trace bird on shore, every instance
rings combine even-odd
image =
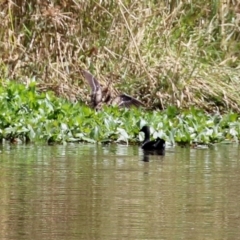
[[[140,132],[143,132],[145,136],[141,147],[143,150],[150,151],[164,151],[165,149],[165,140],[158,137],[158,138],[154,140],[150,140],[150,130],[149,126],[146,126],[146,125],[141,128]]]
[[[137,107],[144,106],[144,104],[140,101],[135,98],[124,93],[118,95],[113,97],[111,92],[108,86],[102,87],[99,82],[92,74],[85,70],[81,70],[82,74],[87,81],[91,88],[91,103],[93,107],[94,108],[98,110],[101,109],[102,105],[107,104],[111,105],[115,105],[119,107],[129,107],[133,106]]]

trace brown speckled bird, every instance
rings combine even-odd
[[[91,103],[94,108],[98,110],[101,109],[102,105],[107,104],[115,105],[119,107],[129,107],[133,106],[137,107],[144,106],[144,104],[140,101],[128,95],[123,93],[113,97],[111,91],[110,91],[108,86],[104,87],[101,87],[101,86],[96,78],[90,73],[85,70],[81,70],[82,73],[84,77],[88,82],[91,88]]]

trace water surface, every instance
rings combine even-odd
[[[212,149],[168,148],[164,156],[149,156],[146,163],[142,151],[136,146],[115,145],[107,146],[87,144],[71,144],[64,146],[14,145],[2,144],[0,150],[0,239],[26,240],[39,239],[180,239],[240,239],[240,154],[238,145],[218,145]]]

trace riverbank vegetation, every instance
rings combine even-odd
[[[240,123],[238,117],[240,110],[240,67],[240,40],[239,26],[240,16],[240,5],[235,1],[208,1],[204,0],[196,1],[126,1],[74,1],[70,0],[60,1],[38,1],[34,0],[8,1],[0,2],[0,72],[1,76],[0,91],[0,140],[31,142],[37,141],[62,143],[83,141],[90,142],[116,142],[135,143],[139,141],[138,131],[144,123],[152,127],[153,138],[161,137],[172,143],[190,144],[195,142],[205,144],[226,141],[238,141],[240,137]],[[89,107],[89,89],[81,74],[81,69],[86,69],[95,74],[103,85],[109,85],[114,93],[124,92],[137,98],[146,105],[146,109],[119,109],[107,106],[101,111],[95,111]]]
[[[81,68],[88,69],[106,85],[111,79],[113,89],[130,94],[143,102],[151,109],[167,109],[169,105],[184,109],[196,106],[209,112],[217,111],[224,112],[232,110],[236,112],[240,111],[239,50],[239,29],[240,9],[237,1],[224,1],[220,0],[212,1],[203,0],[197,1],[181,1],[177,0],[165,1],[91,1],[74,1],[70,0],[60,1],[13,0],[0,2],[0,73],[2,78],[25,83],[35,80],[39,91],[53,90],[57,95],[72,101],[79,100],[83,102],[87,101],[89,92],[80,73]]]
[[[183,110],[179,111],[176,107],[169,107],[163,111],[154,110],[150,111],[135,108],[127,109],[120,109],[112,107],[106,107],[101,111],[96,111],[83,104],[77,103],[72,103],[62,98],[57,98],[53,92],[39,93],[35,83],[31,83],[28,85],[17,84],[13,82],[2,81],[0,87],[0,141],[21,142],[25,143],[30,142],[60,143],[75,142],[108,143],[112,142],[129,143],[138,143],[140,139],[139,130],[143,125],[147,124],[151,126],[152,134],[153,138],[161,137],[170,143],[189,144],[207,144],[221,142],[237,142],[240,138],[240,122],[236,113],[228,113],[221,116],[207,114],[192,107],[187,110]]]

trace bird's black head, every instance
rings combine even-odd
[[[149,126],[146,126],[146,125],[142,127],[140,131],[140,132],[149,133],[150,135],[150,130]]]

